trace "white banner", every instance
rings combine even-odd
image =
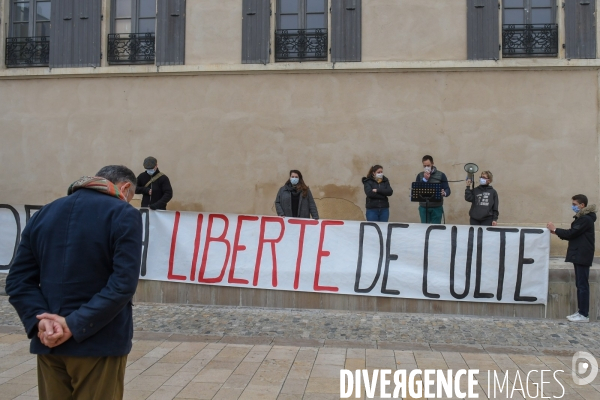
[[[299,219],[262,216],[148,210],[142,211],[144,223],[144,242],[141,279],[239,287],[423,299],[502,303],[543,304],[547,303],[550,235],[548,229],[528,228],[459,226]],[[29,217],[40,207],[0,205],[0,270],[9,270],[21,232]]]

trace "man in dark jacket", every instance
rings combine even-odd
[[[153,210],[166,210],[167,203],[172,199],[173,193],[169,178],[158,169],[157,159],[150,156],[145,159],[143,165],[146,171],[141,174],[137,177],[137,186],[135,190],[135,194],[143,194],[141,207],[147,207]]]
[[[491,171],[485,171],[481,173],[480,181],[480,185],[472,190],[471,185],[471,179],[467,180],[467,186],[465,192],[465,200],[472,203],[469,213],[470,219],[470,225],[496,226],[499,215],[498,207],[499,207],[498,195],[496,191],[491,185],[493,178]]]
[[[572,322],[589,322],[589,271],[593,261],[595,249],[595,231],[594,224],[596,220],[596,205],[592,205],[588,206],[588,200],[585,195],[579,194],[572,197],[572,209],[576,213],[570,229],[557,229],[552,222],[547,223],[547,227],[552,233],[557,235],[560,239],[569,241],[565,262],[571,262],[574,264],[577,292],[578,308],[578,312],[566,318]]]
[[[25,227],[15,259],[6,280],[6,291],[24,326],[27,335],[31,340],[30,351],[37,355],[39,399],[122,399],[126,360],[132,346],[133,328],[131,301],[136,289],[140,271],[142,240],[142,222],[140,212],[127,203],[133,198],[136,179],[132,171],[123,166],[106,166],[93,177],[82,178],[69,187],[68,195],[49,204],[33,215]]]
[[[432,156],[426,154],[422,159],[422,163],[424,171],[419,173],[416,178],[416,182],[433,183],[437,183],[441,184],[442,192],[441,190],[442,197],[441,201],[430,201],[427,205],[427,202],[419,202],[419,211],[421,223],[440,224],[442,220],[443,212],[443,197],[447,197],[450,196],[451,192],[446,175],[435,167]]]

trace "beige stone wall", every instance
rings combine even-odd
[[[363,0],[362,23],[362,61],[405,61],[454,60],[465,60],[467,56],[467,21],[466,0],[439,0],[433,1],[411,0]]]
[[[186,49],[185,60],[187,65],[202,64],[240,64],[242,51],[242,0],[203,0],[201,1],[188,1],[186,7]]]
[[[548,220],[568,224],[571,220],[570,195],[584,192],[597,203],[599,190],[597,122],[597,73],[593,71],[508,71],[500,72],[345,73],[220,75],[145,77],[0,80],[0,125],[2,129],[0,184],[2,203],[46,203],[65,194],[67,186],[81,175],[92,174],[105,164],[123,163],[142,173],[142,159],[150,154],[158,157],[160,167],[171,179],[176,193],[170,209],[262,214],[274,214],[272,203],[290,168],[300,168],[319,203],[323,217],[353,219],[361,218],[365,199],[360,179],[372,163],[381,163],[396,192],[391,199],[391,221],[418,222],[417,206],[408,200],[410,183],[421,169],[421,156],[433,154],[437,165],[452,180],[464,179],[463,163],[474,162],[495,173],[495,185],[500,195],[500,223],[524,225],[544,224]],[[463,200],[464,183],[452,183],[453,194],[446,202],[446,222],[467,224],[468,203]]]
[[[465,60],[467,51],[465,0],[440,0],[433,2],[424,2],[420,0],[363,0],[362,22],[363,26],[362,41],[363,61]],[[242,18],[242,0],[204,0],[187,2],[186,47],[186,64],[239,64],[241,60]],[[274,0],[272,5],[274,12],[276,5]]]

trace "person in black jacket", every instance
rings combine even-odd
[[[153,210],[166,210],[167,203],[172,199],[173,193],[169,178],[158,169],[157,159],[153,157],[147,157],[144,161],[143,166],[147,170],[137,177],[137,185],[135,191],[136,194],[143,194],[141,207],[147,207]]]
[[[570,229],[557,229],[552,222],[547,223],[547,227],[552,233],[557,235],[560,239],[569,241],[565,262],[571,262],[574,264],[577,292],[578,312],[567,317],[570,322],[589,322],[589,271],[593,261],[595,249],[595,231],[594,224],[596,220],[596,213],[597,209],[596,205],[592,205],[588,206],[588,200],[585,195],[579,194],[572,197],[572,210],[576,213]]]
[[[471,185],[471,181],[467,179],[467,186],[465,192],[465,200],[472,203],[469,213],[470,219],[470,225],[496,226],[499,214],[498,207],[499,204],[497,191],[491,185],[493,178],[493,174],[489,171],[485,171],[481,173],[480,181],[480,185],[472,190]]]
[[[374,165],[369,170],[367,176],[362,178],[364,189],[366,196],[366,217],[367,221],[388,222],[389,218],[389,204],[388,197],[393,194],[393,190],[390,185],[388,178],[383,175],[383,167],[380,165]]]
[[[140,273],[143,228],[140,212],[128,204],[133,197],[136,180],[134,173],[126,167],[113,165],[102,168],[94,177],[83,177],[69,187],[68,195],[45,206],[31,217],[24,229],[15,259],[6,278],[6,291],[24,326],[27,336],[31,339],[30,352],[37,355],[38,390],[40,399],[67,399],[82,398],[122,399],[124,391],[124,378],[127,356],[131,352],[133,335],[132,298],[135,293]]]

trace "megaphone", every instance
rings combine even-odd
[[[466,163],[464,167],[465,170],[468,174],[468,179],[472,180],[470,181],[473,182],[474,180],[474,175],[478,170],[479,169],[477,165],[473,163]]]

